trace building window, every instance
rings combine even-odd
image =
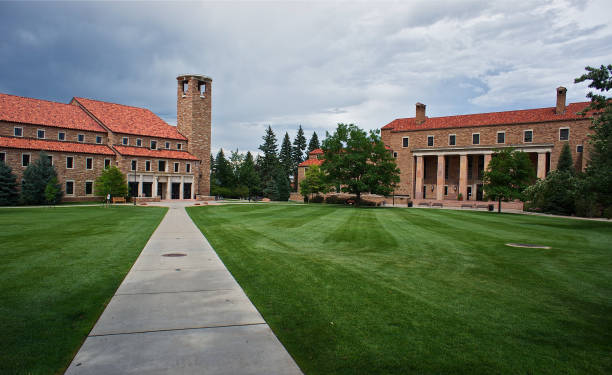
[[[162,160],[159,160],[158,163],[158,171],[163,172],[165,172],[166,168],[166,162]]]
[[[559,131],[559,140],[561,141],[565,141],[569,140],[569,128],[560,128]]]
[[[503,131],[499,131],[501,132],[497,132],[497,143],[500,144],[504,144],[505,142],[505,132]]]
[[[2,162],[6,162],[6,153],[4,152],[0,152],[0,161]]]
[[[147,160],[146,162],[145,160],[145,171],[150,171],[151,169],[151,162]]]
[[[111,160],[109,159],[104,159],[104,168],[106,169],[110,167],[111,165]]]
[[[472,136],[472,142],[475,146],[476,145],[480,144],[480,134],[478,133],[473,133]]]
[[[186,173],[190,173],[191,171],[191,165],[190,163],[186,163]]]
[[[531,143],[533,140],[533,131],[531,130],[525,130],[524,133],[524,143]]]
[[[66,181],[65,186],[65,194],[68,195],[74,195],[74,181]]]
[[[60,141],[64,141],[65,139],[65,133],[63,132],[58,132],[58,140]]]
[[[176,162],[174,164],[174,172],[177,173],[179,172],[179,164],[180,163]]]
[[[165,142],[165,147],[166,149],[170,149],[170,142]]]
[[[21,127],[14,127],[14,136],[18,137],[22,137],[23,135],[23,128]]]
[[[131,160],[131,169],[132,171],[136,171],[137,169],[137,160]]]
[[[92,195],[93,193],[93,182],[91,181],[86,181],[85,184],[85,195]]]
[[[141,147],[142,145],[142,139],[138,138],[136,140],[136,146]]]
[[[150,143],[150,148],[154,150],[157,148],[157,141],[153,140],[151,140]]]
[[[578,153],[582,153],[583,151],[583,145],[577,145],[576,148],[576,152]]]
[[[182,144],[181,143],[177,143],[177,150],[182,150]]]
[[[126,147],[129,143],[129,138],[127,137],[123,137],[122,140],[122,145],[126,145]]]
[[[89,170],[93,169],[93,158],[89,157],[87,158],[86,159],[86,169]]]
[[[409,137],[403,137],[402,140],[402,147],[405,148],[409,147]]]
[[[434,146],[434,136],[432,135],[428,136],[427,137],[427,146],[432,147]]]
[[[96,136],[96,142],[97,144],[101,144],[102,142],[102,136]]]
[[[397,152],[393,152],[393,157],[396,158],[397,158],[398,154]]]
[[[444,195],[447,196],[448,194],[448,185],[444,185]]]
[[[78,142],[84,143],[83,142],[85,141],[84,134],[78,134],[77,137]]]
[[[47,155],[48,160],[51,165],[53,165],[53,156],[51,155]]]
[[[74,165],[74,158],[72,156],[68,156],[67,158],[66,156],[66,168],[69,169],[73,169]]]
[[[45,137],[45,130],[38,129],[37,132],[37,138],[40,139],[44,139]]]
[[[23,167],[27,167],[30,163],[30,154],[22,154],[22,165]]]
[[[449,146],[455,146],[456,144],[456,135],[454,134],[450,134],[449,137]]]

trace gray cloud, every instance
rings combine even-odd
[[[612,59],[612,31],[607,18],[612,6],[606,1],[552,1],[530,2],[448,1],[349,3],[345,2],[229,3],[0,3],[0,88],[1,92],[67,102],[72,96],[83,96],[149,108],[172,124],[176,119],[175,76],[186,71],[213,76],[213,148],[256,150],[266,126],[271,125],[280,139],[286,130],[293,137],[299,123],[308,134],[315,129],[320,136],[340,122],[354,122],[365,128],[377,128],[398,117],[413,117],[415,101],[425,102],[430,116],[547,106],[554,105],[555,86],[566,85],[570,101],[584,100],[585,86],[572,83],[586,65],[608,64]]]

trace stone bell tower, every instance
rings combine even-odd
[[[177,125],[178,131],[188,139],[187,150],[200,159],[200,165],[198,175],[198,184],[194,187],[196,195],[201,196],[210,196],[210,163],[211,141],[211,112],[212,78],[203,75],[185,74],[177,77]]]

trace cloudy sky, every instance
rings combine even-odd
[[[79,96],[148,108],[173,125],[176,121],[176,76],[182,73],[204,74],[213,77],[213,149],[257,150],[265,127],[271,125],[280,139],[286,130],[293,137],[300,123],[308,136],[315,130],[321,137],[339,122],[351,122],[372,130],[400,117],[413,117],[417,100],[427,104],[427,115],[435,116],[554,106],[556,86],[568,87],[568,101],[583,101],[588,88],[572,83],[585,67],[612,63],[612,1],[428,1],[390,2],[197,2],[182,3],[36,2],[0,3],[0,92],[63,102]]]

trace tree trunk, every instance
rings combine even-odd
[[[498,213],[501,213],[501,198],[498,198]]]
[[[358,207],[360,206],[361,196],[361,192],[357,192],[356,197],[356,204],[354,204]]]

